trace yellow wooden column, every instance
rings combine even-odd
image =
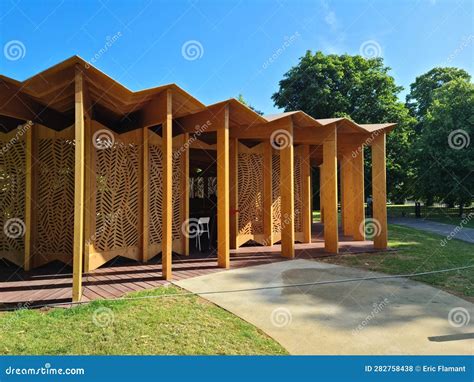
[[[163,189],[162,212],[162,270],[164,279],[169,281],[172,277],[172,221],[173,217],[172,202],[172,92],[169,88],[166,92],[166,115],[162,125],[162,143],[163,165]]]
[[[189,133],[184,133],[182,141],[182,150],[181,154],[182,156],[181,165],[182,177],[181,175],[182,203],[184,222],[189,220],[189,168]],[[181,238],[182,242],[182,251],[185,256],[189,256],[189,239],[186,235],[182,234]]]
[[[324,231],[325,251],[332,253],[338,253],[338,218],[337,183],[337,140],[336,125],[333,130],[324,140],[323,145],[323,169],[322,186],[323,194],[324,216]]]
[[[375,230],[374,243],[374,247],[378,249],[386,249],[388,239],[387,220],[386,197],[386,133],[381,133],[372,141],[372,185],[373,207],[373,218],[380,229]]]
[[[95,203],[96,199],[96,193],[95,150],[93,143],[92,122],[92,115],[91,111],[87,112],[87,106],[85,109],[85,130],[84,134],[85,152],[85,196],[84,194],[85,202],[84,231],[84,238],[85,242],[84,247],[84,272],[89,272],[91,268],[91,256],[94,250],[94,242],[96,222],[96,207]]]
[[[294,258],[295,254],[294,243],[295,238],[294,225],[294,158],[293,135],[293,122],[291,118],[287,118],[284,130],[290,139],[284,140],[283,144],[280,148],[280,182],[281,204],[281,248],[282,256],[289,258]]]
[[[352,223],[352,197],[353,193],[352,180],[352,174],[351,170],[352,166],[350,154],[344,154],[340,163],[341,172],[340,176],[341,184],[341,206],[342,224],[343,234],[346,236],[350,236],[353,234]]]
[[[35,219],[35,212],[34,202],[36,193],[35,180],[35,169],[36,167],[35,162],[37,142],[35,138],[36,132],[35,126],[30,124],[26,133],[25,141],[26,145],[25,183],[25,242],[24,269],[29,272],[31,265],[34,245]]]
[[[324,174],[324,166],[321,164],[319,167],[319,185],[320,205],[320,223],[324,223],[324,200],[323,191],[324,191],[322,186],[323,182]]]
[[[150,172],[149,153],[149,130],[147,126],[142,129],[143,138],[142,139],[142,159],[143,193],[142,198],[143,198],[142,221],[142,261],[146,263],[149,258],[149,216],[150,194],[150,181],[149,176]]]
[[[235,250],[238,246],[237,240],[238,228],[238,139],[234,138],[230,138],[229,147],[229,175],[230,201],[230,248]]]
[[[352,202],[351,206],[352,210],[352,223],[351,227],[354,240],[359,241],[365,240],[365,209],[364,204],[365,200],[364,191],[364,151],[360,150],[355,157],[351,156],[352,184]]]
[[[264,147],[263,170],[263,211],[264,237],[265,245],[269,246],[273,245],[273,222],[272,199],[272,165],[273,147],[269,141],[263,143]]]
[[[218,267],[228,268],[230,264],[230,224],[229,219],[230,215],[229,206],[230,193],[229,178],[229,105],[226,105],[224,109],[218,114],[217,139],[217,222],[218,226],[217,241]]]
[[[310,146],[306,144],[302,146],[301,156],[302,154],[302,209],[301,213],[303,214],[302,218],[303,230],[303,242],[307,243],[311,243],[311,224],[312,220],[311,199],[311,177],[310,154]]]
[[[85,165],[85,141],[84,143],[85,135],[84,110],[83,79],[83,75],[80,69],[76,68],[75,77],[75,182],[74,205],[74,231],[73,254],[73,281],[72,300],[75,302],[80,301],[82,296],[82,276],[83,264],[84,242],[84,211]]]

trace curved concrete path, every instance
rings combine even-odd
[[[474,229],[466,227],[458,226],[447,224],[426,220],[410,218],[389,218],[388,223],[400,225],[428,232],[437,234],[445,237],[449,237],[453,239],[457,239],[463,241],[474,244]]]
[[[258,327],[279,342],[292,354],[473,354],[474,347],[472,318],[474,314],[473,304],[435,288],[411,280],[398,278],[394,279],[348,282],[287,288],[266,289],[228,293],[204,293],[202,297],[226,309]],[[227,271],[179,281],[177,285],[191,291],[199,293],[305,283],[367,277],[384,275],[357,269],[306,260],[294,260]],[[452,318],[452,325],[449,320],[450,311]]]

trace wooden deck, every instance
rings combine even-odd
[[[26,273],[22,269],[0,261],[0,308],[25,308],[70,302],[72,295],[72,268],[59,262],[55,262]],[[121,258],[116,258],[104,266],[90,273],[84,275],[83,282],[84,287],[83,301],[116,298],[130,292],[154,288],[169,283],[162,278],[161,257],[157,256],[146,264],[140,264],[130,260]],[[216,272],[225,271],[217,266],[217,257],[214,249],[207,253],[193,253],[188,257],[173,255],[173,280],[179,280]],[[280,245],[270,247],[254,246],[245,246],[231,251],[230,268],[232,269],[281,261],[290,261],[280,256]],[[325,253],[320,227],[314,224],[312,244],[296,244],[296,258],[305,259],[312,259],[328,256],[336,256]],[[340,253],[361,253],[374,252],[373,243],[369,241],[354,241],[350,238],[340,237]]]

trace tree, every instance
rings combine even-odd
[[[431,104],[426,110],[423,127],[415,146],[417,162],[417,196],[423,199],[430,198],[450,204],[459,204],[461,214],[463,205],[468,205],[473,201],[474,179],[474,151],[470,140],[474,132],[474,84],[466,82],[464,78],[458,78],[446,83],[433,92]]]
[[[242,94],[239,94],[237,98],[238,101],[245,105],[252,110],[257,113],[261,115],[265,114],[261,111],[255,108],[247,102],[244,98]]]
[[[387,149],[387,187],[388,197],[395,201],[402,201],[409,196],[409,177],[413,174],[411,162],[407,154],[410,149],[415,121],[404,104],[398,100],[397,96],[402,89],[389,74],[390,68],[385,66],[382,58],[366,59],[361,56],[341,55],[325,55],[321,52],[307,51],[296,66],[290,69],[279,83],[279,90],[272,96],[275,106],[282,108],[286,111],[301,110],[316,118],[326,118],[342,116],[349,117],[359,123],[373,123],[396,122],[399,126],[388,136]],[[370,164],[370,153],[366,162]],[[370,177],[366,175],[366,180],[370,183]],[[366,165],[368,174],[370,169]]]
[[[420,158],[428,159],[420,152],[427,140],[424,136],[424,126],[426,117],[428,110],[432,104],[435,91],[454,80],[458,80],[462,82],[469,83],[471,77],[467,72],[461,69],[452,67],[440,67],[432,69],[426,73],[416,78],[415,82],[410,85],[410,92],[406,98],[406,103],[412,115],[417,118],[417,123],[415,127],[416,134],[415,139],[417,143],[412,151],[412,160],[415,165],[415,180],[424,174],[427,163]],[[435,200],[435,193],[436,185],[431,185],[425,180],[423,189],[420,189],[421,184],[418,182],[414,182],[413,189],[418,191],[414,193],[423,199],[426,205],[432,205]],[[426,134],[432,135],[436,133],[434,130]],[[443,139],[444,135],[441,131],[439,139]],[[454,200],[447,200],[448,204],[453,204]],[[439,201],[439,194],[437,198]]]
[[[421,131],[423,122],[428,109],[431,105],[434,93],[434,91],[449,82],[458,79],[468,83],[471,78],[469,74],[462,69],[451,67],[439,67],[432,69],[426,73],[416,78],[415,82],[410,85],[410,92],[406,98],[406,103],[412,114],[418,119],[417,131]]]

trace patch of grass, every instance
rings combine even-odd
[[[422,231],[391,224],[389,228],[389,247],[397,250],[397,252],[388,252],[377,254],[364,254],[340,256],[322,259],[323,261],[381,272],[389,274],[406,274],[460,267],[474,264],[474,245],[458,240],[451,240],[444,247],[440,244],[443,237],[435,234],[426,233]],[[474,268],[464,270],[413,277],[413,279],[435,286],[474,302]]]
[[[471,207],[464,210],[464,217],[459,217],[459,208],[435,207],[429,207],[421,206],[421,218],[419,219],[434,221],[457,226],[461,225],[470,228],[474,228],[474,209]],[[387,205],[387,213],[389,217],[410,217],[415,218],[415,209],[414,205]],[[468,218],[470,213],[472,214],[470,218]]]
[[[171,296],[184,291],[176,287],[163,287],[153,290],[131,294],[126,297],[172,295],[168,297],[134,300],[124,300],[116,302],[98,301],[68,309],[55,308],[48,311],[32,310],[23,310],[0,314],[0,354],[35,354],[58,355],[83,354],[183,354],[287,354],[286,350],[255,327],[230,313],[196,296]]]

